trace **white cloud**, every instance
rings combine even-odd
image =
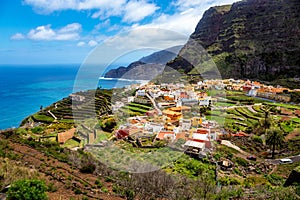
[[[25,39],[25,36],[24,35],[20,33],[17,33],[13,35],[9,38],[12,40],[20,40]]]
[[[81,24],[77,23],[71,23],[73,24],[69,24],[57,30],[52,29],[50,24],[45,26],[40,26],[34,29],[32,29],[28,32],[27,37],[28,39],[35,40],[46,40],[50,41],[51,40],[75,40],[80,38],[79,34],[81,31]]]
[[[139,27],[134,29],[133,29],[128,32],[123,33],[108,39],[104,41],[104,45],[112,47],[112,49],[125,49],[129,48],[140,49],[148,48],[165,49],[174,46],[183,44],[187,41],[188,37],[185,35],[172,31],[164,29],[154,28],[143,28]]]
[[[150,15],[154,13],[158,8],[154,3],[149,3],[145,0],[84,0],[24,0],[24,3],[33,7],[36,12],[41,13],[48,14],[56,11],[69,10],[75,10],[79,11],[84,10],[90,10],[93,12],[91,16],[93,18],[97,18],[104,19],[108,18],[112,16],[118,16],[123,17],[123,21],[128,23],[135,22],[141,20]]]
[[[148,16],[153,14],[158,8],[155,4],[149,3],[145,2],[147,1],[141,0],[143,1],[129,1],[126,5],[124,10],[125,10],[123,21],[130,22],[136,22],[141,20]]]
[[[45,26],[40,26],[34,29],[31,29],[27,35],[28,38],[34,40],[53,40],[56,34],[55,34],[54,30],[51,29],[51,25],[47,25]]]
[[[139,25],[135,24],[131,27],[135,28],[139,27],[150,28],[159,28],[166,29],[178,32],[182,34],[190,35],[194,31],[196,26],[201,18],[204,12],[209,8],[213,6],[220,5],[231,4],[239,0],[218,0],[220,1],[214,0],[178,0],[172,3],[176,8],[177,12],[171,15],[162,13],[159,17],[155,18],[152,22],[144,25]]]
[[[183,11],[192,8],[198,8],[207,9],[212,6],[218,6],[222,5],[231,4],[240,0],[175,0],[177,1],[173,2],[173,5],[177,6],[180,11]]]
[[[87,44],[85,42],[81,41],[77,43],[77,46],[80,47],[85,46]]]
[[[73,24],[69,24],[62,28],[57,32],[61,33],[65,33],[76,32],[81,31],[82,27],[81,24],[77,23],[71,23]]]
[[[92,47],[97,46],[99,44],[94,40],[90,40],[88,43],[89,46]]]

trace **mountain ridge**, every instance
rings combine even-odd
[[[155,52],[147,56],[142,57],[142,58],[137,61],[130,63],[126,68],[125,66],[121,66],[115,69],[112,69],[105,73],[104,77],[107,78],[124,78],[131,79],[150,80],[147,72],[151,72],[152,69],[156,74],[160,73],[161,70],[163,70],[165,64],[169,61],[175,58],[177,55],[182,46],[178,45],[167,49]],[[139,71],[138,75],[133,71]]]
[[[177,57],[168,63],[169,66],[177,70],[183,69],[187,74],[192,70],[190,64],[182,58],[184,57],[193,58],[193,52],[194,44],[201,46],[210,54],[224,78],[244,78],[257,79],[271,81],[280,78],[300,77],[299,57],[300,53],[300,2],[295,0],[280,0],[276,1],[266,0],[246,0],[229,5],[212,7],[205,12],[202,18],[197,25],[194,32]]]

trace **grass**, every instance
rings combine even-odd
[[[53,117],[45,116],[47,115],[36,113],[38,114],[35,114],[31,117],[36,121],[48,123],[52,123],[54,120],[54,118]]]
[[[133,110],[131,111],[136,111],[142,113],[146,113],[148,110],[143,109],[138,107],[126,106],[122,107],[125,109]]]
[[[147,109],[153,109],[151,108],[153,107],[149,106],[143,104],[133,103],[133,102],[129,104],[129,106],[133,106],[142,108]]]
[[[300,109],[300,106],[296,105],[294,105],[282,103],[267,102],[264,102],[264,104],[276,106],[278,106],[289,109]]]
[[[111,133],[105,132],[101,130],[97,130],[97,137],[94,143],[98,143],[105,140],[109,139],[112,135]]]
[[[73,139],[69,139],[67,142],[62,145],[63,146],[61,147],[72,148],[80,146],[80,143],[77,141]]]
[[[297,122],[295,123],[300,123],[300,118],[293,118],[289,121]]]
[[[234,106],[235,104],[234,103],[226,102],[217,102],[213,104],[216,106],[225,107]]]
[[[108,148],[95,148],[91,150],[91,153],[97,157],[101,162],[110,166],[115,169],[122,170],[131,171],[140,170],[144,170],[143,167],[151,167],[153,170],[168,166],[170,164],[179,158],[183,153],[176,151],[170,149],[166,147],[165,148],[147,149],[135,148],[130,144],[124,142],[116,146],[112,146]]]
[[[295,170],[295,168],[300,166],[300,165],[299,161],[298,163],[289,164],[285,164],[277,165],[277,167],[274,173],[275,173],[283,177],[286,177],[287,178],[292,171],[294,168]]]

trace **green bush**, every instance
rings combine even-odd
[[[252,138],[253,141],[258,143],[263,144],[263,141],[261,137],[256,135],[253,135]]]
[[[300,185],[297,185],[295,188],[295,193],[298,195],[300,195]]]
[[[283,184],[284,180],[284,178],[276,174],[269,174],[271,175],[266,175],[265,178],[273,185],[274,185],[278,186]]]
[[[245,167],[249,166],[248,165],[248,164],[247,160],[244,159],[239,157],[235,157],[234,160],[234,162],[238,165]]]
[[[220,184],[224,186],[233,185],[241,185],[241,181],[235,178],[231,177],[221,177],[219,180]]]
[[[32,133],[36,134],[40,134],[44,132],[44,128],[40,126],[36,126],[38,127],[35,127],[31,129]]]
[[[85,173],[90,173],[91,174],[95,171],[96,167],[93,163],[86,163],[88,164],[84,164],[80,169],[80,172]]]
[[[99,122],[99,124],[102,129],[103,130],[107,132],[112,132],[117,124],[114,118],[113,117],[109,117],[105,116],[106,117],[102,117]]]
[[[95,182],[95,183],[97,187],[98,188],[102,188],[103,186],[103,184],[98,178]]]
[[[9,189],[7,193],[7,198],[10,200],[44,200],[48,199],[46,192],[47,188],[44,182],[40,180],[30,180],[24,179],[26,180],[21,180],[17,181],[14,183],[12,185]]]

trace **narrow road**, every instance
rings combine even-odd
[[[300,162],[300,155],[296,155],[298,156],[286,157],[292,160],[294,162],[292,163],[299,162]],[[279,164],[280,159],[266,159],[266,161],[271,163],[274,164]]]
[[[156,104],[156,103],[152,97],[147,93],[146,94],[146,95],[150,100],[152,103],[154,107],[158,112],[159,116],[160,114],[161,116],[162,112],[158,107]]]
[[[57,121],[57,118],[49,109],[48,112],[54,119],[54,121]]]
[[[256,113],[258,112],[253,109],[253,105],[248,105],[250,106],[247,106],[250,111],[254,113]]]
[[[231,142],[227,140],[223,140],[222,139],[221,144],[234,149],[236,150],[246,157],[250,155],[249,153],[244,151],[237,146],[231,143]]]

